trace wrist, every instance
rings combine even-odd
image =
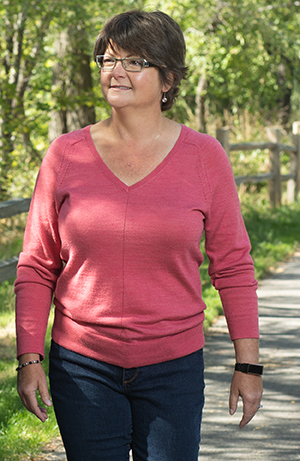
[[[26,353],[24,354],[23,354],[18,357],[19,365],[23,364],[24,363],[37,360],[41,361],[42,359],[42,357],[37,353]]]
[[[18,372],[24,368],[30,365],[35,365],[43,363],[40,361],[42,360],[37,359],[35,360],[29,360],[26,362],[24,362],[20,363],[16,369],[17,373]]]
[[[235,371],[236,371],[248,374],[261,375],[263,374],[263,366],[258,364],[244,363],[238,363],[238,361],[235,365]]]
[[[237,363],[241,363],[258,364],[259,362],[259,340],[255,338],[246,338],[244,339],[240,339],[234,340],[234,344],[236,360]]]

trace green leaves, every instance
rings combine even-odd
[[[207,81],[207,87],[204,93],[207,117],[214,116],[223,117],[224,109],[233,112],[242,108],[269,118],[274,118],[280,109],[288,111],[285,117],[278,117],[279,122],[287,123],[291,107],[291,98],[296,70],[299,65],[300,42],[298,31],[300,16],[300,2],[284,2],[273,0],[272,5],[266,0],[231,1],[227,2],[200,1],[179,1],[176,5],[161,1],[159,6],[178,20],[186,36],[187,48],[187,60],[190,66],[190,77],[184,88],[184,92],[189,95],[189,108],[196,113],[196,90],[199,79],[204,73]]]
[[[106,19],[117,13],[135,8],[143,8],[147,10],[161,9],[178,21],[185,35],[187,47],[187,62],[190,70],[188,80],[182,83],[181,95],[169,115],[176,120],[199,130],[207,130],[207,123],[214,124],[220,119],[225,125],[228,114],[234,114],[243,109],[259,118],[288,125],[293,102],[299,106],[295,85],[299,79],[300,36],[298,32],[300,20],[300,2],[295,1],[267,0],[222,1],[210,0],[181,0],[177,1],[159,0],[154,5],[152,0],[113,0],[107,3],[102,0],[79,3],[72,0],[4,0],[0,6],[0,130],[2,142],[0,170],[0,195],[10,194],[11,182],[8,177],[15,176],[15,150],[19,152],[18,162],[35,162],[38,166],[48,140],[48,124],[53,115],[53,109],[62,110],[70,109],[77,111],[79,106],[95,108],[97,119],[106,117],[108,112],[99,87],[99,75],[97,69],[90,63],[91,91],[82,86],[82,77],[89,74],[78,67],[79,61],[91,59],[95,40]],[[62,34],[70,34],[73,29],[74,37],[67,37],[69,44],[62,55],[58,52],[57,43],[62,43]],[[53,76],[55,69],[60,78],[55,83]]]

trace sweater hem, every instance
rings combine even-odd
[[[85,356],[94,359],[125,368],[132,368],[160,363],[186,356],[203,348],[205,341],[203,331],[203,323],[204,313],[199,314],[199,322],[196,326],[169,336],[159,337],[145,340],[123,341],[118,337],[114,338],[100,335],[95,333],[94,335],[87,335],[85,326],[80,325],[56,309],[55,321],[52,332],[52,339],[61,346],[67,349]]]

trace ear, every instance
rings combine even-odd
[[[169,72],[169,74],[167,76],[168,81],[164,83],[162,87],[162,91],[163,93],[167,93],[172,87],[174,80],[174,74],[173,72]]]

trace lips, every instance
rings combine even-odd
[[[123,86],[111,85],[110,88],[120,90],[130,90],[131,88],[132,87]]]

